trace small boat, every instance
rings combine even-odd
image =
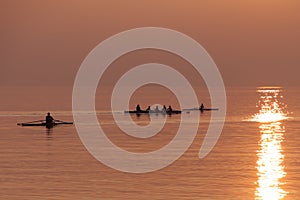
[[[177,110],[167,111],[169,110],[164,111],[158,110],[160,111],[152,110],[144,110],[138,111],[132,110],[134,111],[124,111],[125,114],[139,114],[137,115],[142,114],[169,114],[167,115],[176,114],[181,114],[182,111],[181,110]]]
[[[53,128],[54,126],[66,124],[73,124],[73,122],[66,122],[58,120],[54,120],[54,121],[50,123],[46,123],[46,121],[44,120],[39,120],[35,121],[22,123],[17,123],[18,126],[45,126],[47,128]]]
[[[134,110],[135,111],[124,111],[124,113],[137,114],[141,114],[146,113],[144,114],[149,114],[149,111],[147,110],[142,110],[138,111]]]
[[[150,113],[159,114],[169,114],[167,115],[176,114],[181,114],[182,111],[180,110],[170,110],[172,111],[168,110],[164,110],[158,111],[154,110],[150,110]]]
[[[199,110],[202,111],[216,111],[220,109],[218,108],[199,108],[195,107],[197,108],[183,109],[183,111],[186,111]]]
[[[203,108],[198,110],[202,111],[215,111],[220,109],[217,108]]]

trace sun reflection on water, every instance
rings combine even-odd
[[[281,122],[271,122],[269,123],[264,123],[259,126],[261,134],[259,145],[259,149],[257,152],[257,156],[258,158],[256,167],[258,172],[257,173],[258,179],[256,183],[257,185],[255,194],[256,198],[254,199],[273,200],[277,200],[282,199],[286,196],[287,192],[280,187],[285,184],[282,180],[286,175],[283,164],[284,158],[282,147],[282,143],[284,139],[284,135],[285,129]]]
[[[255,121],[263,123],[273,122],[288,119],[286,108],[286,105],[282,102],[283,97],[281,94],[282,89],[277,87],[273,88],[265,87],[267,88],[260,88],[256,91],[259,93],[260,97],[259,102],[257,106],[260,108],[259,112],[252,117],[249,121]]]
[[[256,188],[255,195],[255,199],[270,200],[278,200],[282,199],[286,196],[288,192],[283,189],[281,185],[284,185],[283,179],[286,175],[284,167],[284,156],[282,146],[284,139],[285,128],[281,121],[288,118],[286,109],[286,105],[283,104],[281,92],[281,88],[259,88],[257,91],[260,96],[258,107],[260,108],[259,112],[252,117],[249,121],[256,121],[260,123],[259,127],[260,129],[261,137],[259,143],[259,148],[257,152],[257,160],[256,164],[257,174]]]

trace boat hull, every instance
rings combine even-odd
[[[181,114],[182,111],[178,110],[166,111],[157,111],[151,110],[149,111],[124,111],[125,114],[169,114],[167,115],[176,114]]]
[[[184,109],[184,111],[191,111],[195,110],[204,111],[216,111],[220,109],[216,108],[202,108],[204,109],[196,108],[192,108],[188,109]]]
[[[149,114],[149,111],[146,111],[142,110],[140,111],[124,111],[124,113],[135,114]]]
[[[42,122],[40,123],[20,123],[17,125],[22,126],[43,126],[47,128],[53,128],[55,126],[65,124],[73,124],[73,122],[63,122],[47,123]]]

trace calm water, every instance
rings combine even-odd
[[[41,97],[32,95],[23,99],[22,103],[14,96],[12,90],[3,91],[7,95],[12,95],[10,100],[8,96],[1,100],[0,125],[0,199],[300,199],[300,106],[300,93],[298,88],[283,88],[278,98],[279,104],[284,112],[288,111],[291,118],[277,122],[257,122],[248,120],[253,115],[259,113],[263,93],[258,94],[257,88],[229,88],[227,92],[228,98],[228,116],[221,137],[212,152],[203,159],[198,159],[198,153],[208,126],[210,117],[209,112],[202,113],[200,127],[193,143],[181,158],[168,167],[155,172],[143,174],[131,174],[117,171],[105,166],[92,157],[82,144],[74,126],[66,126],[56,127],[50,130],[40,127],[17,127],[16,123],[41,119],[47,111],[44,103],[32,103],[33,107],[24,107],[29,102],[41,102]],[[103,127],[108,133],[108,137],[117,145],[130,151],[137,152],[153,151],[167,144],[174,136],[180,120],[180,115],[167,117],[167,122],[164,129],[157,135],[148,139],[136,139],[122,133],[115,125],[109,112],[99,109],[98,117]],[[61,91],[65,96],[61,104],[58,99],[55,105],[51,104],[52,113],[55,118],[67,121],[72,120],[70,93],[69,89],[68,92]],[[149,121],[149,116],[133,117],[137,124],[146,125]],[[199,114],[195,111],[188,114],[192,117]],[[47,106],[51,103],[46,101]]]

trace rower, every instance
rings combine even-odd
[[[167,112],[172,112],[172,108],[169,104],[168,110],[167,108]]]
[[[154,113],[158,113],[159,111],[159,110],[158,106],[156,106],[154,111],[156,112]]]
[[[50,114],[50,112],[48,112],[46,118],[46,124],[52,124],[53,123],[54,119]]]
[[[136,111],[138,112],[142,111],[141,110],[139,103],[136,107]]]
[[[149,112],[151,109],[151,107],[149,105],[148,108],[145,110]]]
[[[203,110],[204,108],[204,107],[203,103],[202,103],[199,109],[199,110]]]

